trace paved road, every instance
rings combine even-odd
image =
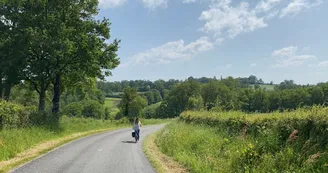
[[[145,136],[163,127],[165,125],[156,125],[154,126],[142,127],[140,134],[141,140],[135,144],[131,135],[132,128],[103,133],[80,139],[67,144],[20,167],[12,171],[15,173],[154,173],[154,170],[142,151],[142,141]]]

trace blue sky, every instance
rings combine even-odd
[[[107,17],[112,22],[111,29],[111,40],[115,38],[122,40],[118,54],[121,61],[121,65],[112,71],[113,75],[107,81],[113,81],[143,79],[150,80],[165,79],[185,79],[190,76],[199,77],[229,76],[240,77],[255,75],[267,82],[271,81],[278,83],[286,79],[292,79],[297,83],[304,84],[328,81],[328,33],[328,24],[325,19],[328,15],[328,3],[324,0],[195,0],[100,0],[99,6],[100,10],[98,18]]]

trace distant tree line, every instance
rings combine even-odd
[[[122,97],[122,93],[118,94],[115,93],[122,92],[126,88],[130,87],[131,88],[136,88],[137,92],[146,92],[154,89],[159,91],[162,97],[164,97],[165,93],[167,90],[171,90],[173,86],[179,83],[183,83],[183,80],[181,80],[171,79],[166,81],[161,79],[153,82],[154,81],[144,80],[125,80],[118,82],[110,82],[98,81],[97,83],[97,87],[104,92],[106,96],[111,97]],[[268,85],[273,85],[273,82],[268,83],[264,83],[262,79],[258,79],[256,76],[252,75],[248,76],[250,77],[243,77],[237,78],[235,79],[240,81],[241,88],[242,87],[246,88],[256,84],[261,85],[267,84]],[[188,80],[194,80],[200,83],[204,84],[209,82],[212,80],[220,80],[215,77],[211,78],[204,77],[198,78],[189,77]]]
[[[179,116],[182,111],[189,110],[225,111],[234,110],[238,110],[249,113],[258,112],[266,113],[267,112],[287,110],[293,110],[299,107],[318,105],[322,105],[326,106],[328,103],[328,83],[321,83],[317,85],[297,85],[291,80],[286,80],[275,86],[274,90],[267,90],[264,88],[253,88],[245,87],[240,78],[235,78],[229,77],[224,79],[210,79],[206,82],[202,83],[197,79],[191,78],[173,85],[161,102],[155,104],[151,104],[147,108],[144,103],[143,105],[137,113],[129,116],[143,116],[149,118],[166,118]],[[128,110],[129,105],[125,104],[125,106],[121,107],[121,110]],[[121,103],[129,102],[124,96]],[[139,94],[146,102],[148,98]],[[124,95],[125,97],[129,90],[125,90]],[[136,95],[137,91],[135,87],[133,90]],[[126,116],[123,112],[121,116]]]

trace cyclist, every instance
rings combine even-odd
[[[140,137],[140,127],[142,126],[140,121],[139,118],[136,118],[135,122],[134,123],[133,129],[135,130],[135,136],[136,142],[139,141]]]

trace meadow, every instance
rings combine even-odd
[[[328,139],[328,108],[314,107],[312,108],[304,108],[289,112],[276,112],[268,114],[245,114],[241,112],[200,112],[186,111],[181,114],[179,122],[170,124],[164,129],[160,131],[155,141],[162,152],[176,160],[191,172],[280,172],[328,172]]]
[[[109,109],[110,115],[113,118],[119,110],[117,106],[121,100],[120,98],[106,98],[105,100],[104,107]]]

